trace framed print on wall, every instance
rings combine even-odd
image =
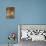
[[[8,7],[7,6],[6,11],[7,18],[14,18],[15,16],[15,7]]]

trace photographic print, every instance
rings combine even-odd
[[[19,35],[18,36],[19,37],[20,46],[23,46],[28,44],[30,46],[32,42],[33,43],[33,42],[37,42],[37,43],[41,41],[41,42],[44,42],[44,41],[46,42],[46,25],[31,25],[31,24],[20,24],[20,25],[18,25],[18,33]],[[26,44],[26,43],[28,43]]]
[[[14,18],[15,16],[15,7],[7,7],[6,10],[6,17],[9,18]]]

